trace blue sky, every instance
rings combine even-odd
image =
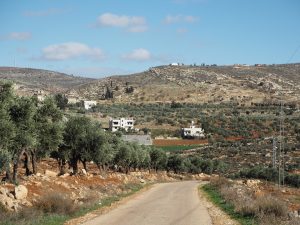
[[[105,76],[117,74],[125,74],[147,70],[149,67],[178,62],[188,64],[200,63],[225,65],[238,63],[243,64],[265,63],[271,64],[300,62],[300,0],[153,0],[149,1],[133,0],[86,0],[0,0],[0,66],[12,66],[48,69],[78,75],[99,78]]]

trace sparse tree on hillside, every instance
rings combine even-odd
[[[183,170],[183,159],[180,155],[176,154],[174,154],[169,157],[168,156],[167,168],[168,172],[169,170],[173,170],[175,174],[176,173],[177,173]]]
[[[89,118],[85,117],[73,117],[69,119],[69,120],[66,124],[65,130],[63,135],[64,139],[65,148],[69,150],[69,157],[71,166],[73,169],[73,174],[77,174],[78,170],[78,162],[80,161],[84,161],[90,159],[90,156],[86,145],[86,141],[88,130],[91,126],[91,121]]]
[[[12,87],[11,83],[6,83],[0,82],[0,171],[2,170],[6,170],[6,179],[10,181],[10,169],[11,155],[10,148],[15,136],[15,127],[12,120],[11,119],[9,113],[9,109],[11,105],[13,102],[13,98]]]
[[[23,155],[25,155],[25,159],[26,173],[29,174],[28,161],[29,157],[28,154],[28,150],[36,145],[37,140],[37,136],[35,126],[34,116],[36,112],[36,107],[32,99],[23,97],[21,98],[17,98],[14,103],[10,108],[10,116],[13,123],[16,129],[16,134],[14,138],[13,143],[11,147],[11,153],[13,160],[13,182],[17,183],[17,177],[18,165],[20,160]]]
[[[54,96],[57,106],[62,110],[66,110],[64,109],[66,108],[68,103],[68,98],[63,94],[59,93]]]
[[[150,151],[150,162],[151,168],[155,170],[156,173],[158,169],[165,169],[167,162],[167,158],[166,153],[162,150],[155,147],[153,147]]]
[[[53,99],[47,98],[37,110],[35,117],[35,124],[37,131],[37,144],[35,148],[31,148],[30,153],[31,153],[32,165],[33,173],[36,174],[37,170],[37,158],[44,157],[50,154],[52,151],[57,150],[58,146],[61,144],[62,140],[63,128],[61,120],[62,120],[62,113],[57,107]]]
[[[121,144],[117,153],[115,157],[115,163],[125,171],[125,173],[128,173],[130,170],[130,166],[133,160],[132,155],[132,153],[133,149],[131,145],[127,143],[121,143]]]

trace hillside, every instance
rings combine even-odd
[[[211,103],[234,102],[242,104],[249,105],[253,102],[277,102],[282,97],[285,101],[290,102],[298,103],[300,99],[300,63],[296,64],[268,65],[260,65],[250,66],[244,65],[222,66],[163,66],[153,67],[146,71],[130,75],[107,77],[99,80],[87,78],[70,76],[62,73],[45,70],[24,68],[0,67],[0,79],[13,80],[16,84],[16,92],[22,95],[31,95],[42,91],[44,95],[60,92],[65,93],[70,97],[78,99],[83,99],[104,100],[107,90],[113,92],[113,102],[129,102],[168,102]]]
[[[79,85],[85,84],[94,80],[92,79],[72,76],[62,73],[51,71],[38,69],[24,68],[4,67],[0,67],[0,79],[10,80],[16,83],[16,90],[19,94],[24,95],[31,95],[38,92],[42,91],[46,94],[50,93],[63,92],[67,91],[69,88],[73,88]]]
[[[232,101],[247,104],[254,102],[262,102],[268,100],[277,101],[282,94],[284,100],[291,102],[298,102],[300,95],[300,64],[284,64],[282,65],[265,65],[247,66],[243,65],[225,66],[164,66],[154,67],[144,72],[125,76],[115,76],[97,80],[91,83],[78,86],[72,90],[72,93],[86,98],[95,99],[102,99],[107,89],[112,90],[114,94],[114,102],[144,102],[167,101],[222,103]],[[133,93],[126,93],[126,88],[133,87]]]

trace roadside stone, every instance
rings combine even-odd
[[[20,200],[21,199],[25,199],[27,196],[28,192],[27,188],[23,185],[18,185],[20,186],[16,186],[14,190],[14,192],[15,198]]]
[[[71,175],[68,173],[64,173],[66,174],[60,175],[60,177],[65,178],[65,177],[69,177]]]
[[[57,175],[57,173],[49,170],[45,170],[44,174],[46,175],[44,176],[52,177],[56,177]]]
[[[82,174],[86,176],[87,174],[86,170],[84,169],[80,170],[82,171]]]
[[[0,194],[5,195],[6,195],[8,191],[7,190],[6,188],[2,187],[0,187]]]
[[[21,205],[29,207],[33,206],[32,203],[24,199],[20,202]]]
[[[140,179],[140,183],[145,183],[146,181],[144,179]]]
[[[14,204],[13,200],[5,195],[0,195],[0,203],[7,209],[11,210],[14,205]]]
[[[7,196],[12,199],[15,199],[15,196],[11,193],[7,193]]]

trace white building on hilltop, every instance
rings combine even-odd
[[[129,129],[133,130],[134,128],[134,122],[133,118],[122,118],[118,119],[110,119],[109,122],[109,130],[113,132],[114,132],[122,128],[126,130],[127,132]]]
[[[97,102],[95,101],[84,101],[84,107],[87,111],[88,110],[94,106],[98,105],[97,104]]]
[[[182,132],[181,130],[182,136],[184,138],[201,138],[205,137],[204,133],[204,129],[195,127],[193,120],[192,123],[190,127],[188,128],[182,128]]]

